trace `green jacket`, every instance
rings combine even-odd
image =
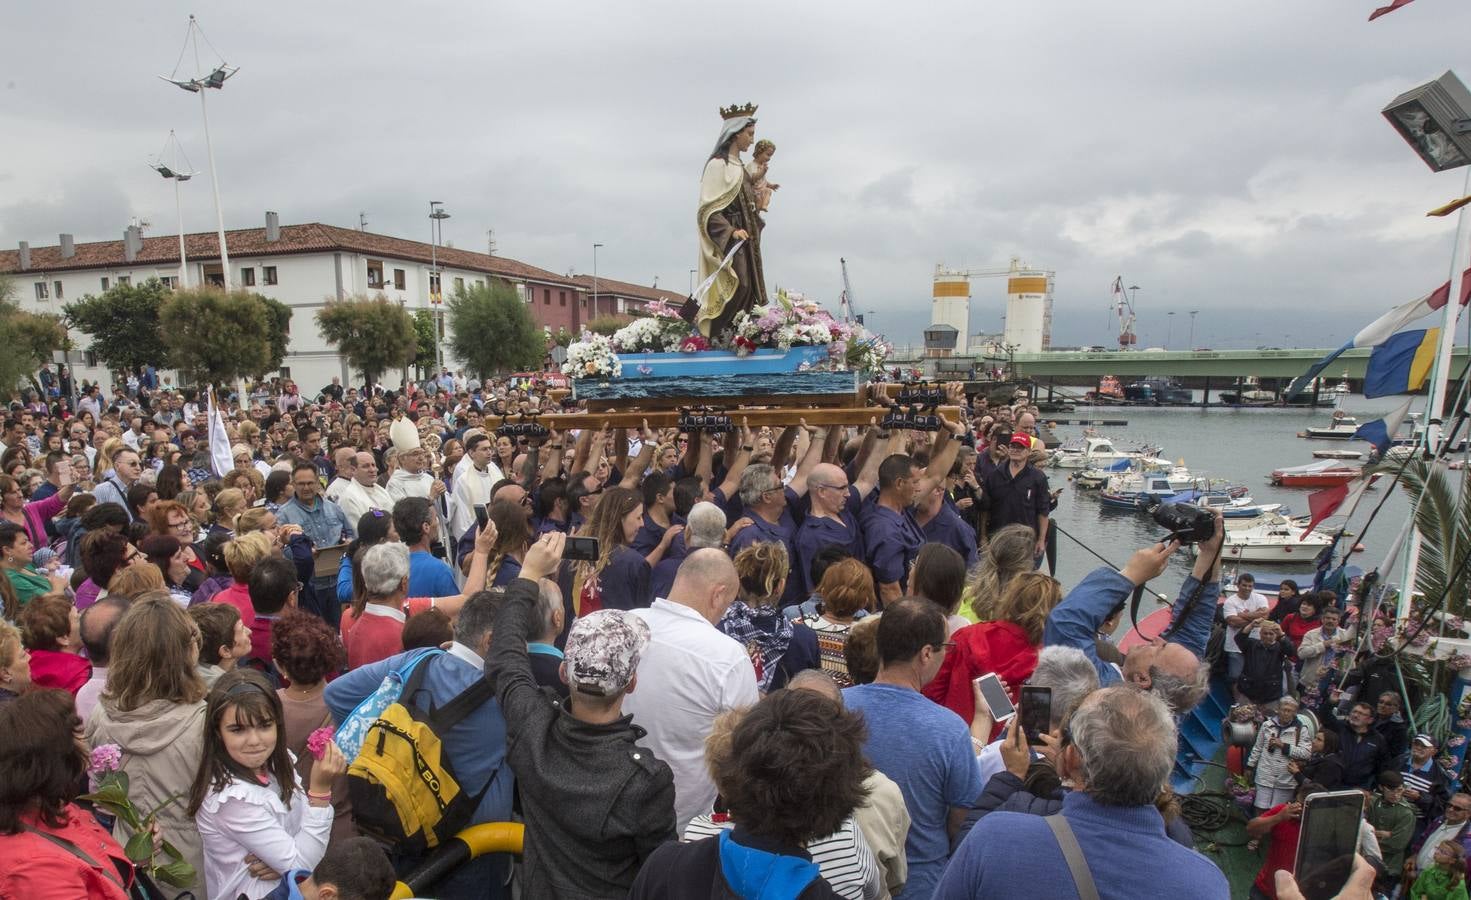
[[[1402,866],[1405,853],[1414,835],[1415,825],[1414,807],[1402,800],[1392,804],[1385,802],[1382,796],[1375,796],[1366,818],[1374,829],[1391,832],[1388,837],[1380,837],[1379,842],[1385,867],[1390,872],[1398,872]]]
[[[1409,900],[1463,900],[1468,900],[1467,886],[1464,877],[1458,879],[1453,888],[1451,884],[1452,873],[1447,872],[1438,866],[1434,866],[1423,873],[1417,878],[1407,896]]]

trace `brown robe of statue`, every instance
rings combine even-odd
[[[738,314],[754,307],[767,305],[760,245],[764,223],[759,215],[756,193],[749,176],[743,173],[741,190],[728,207],[711,215],[707,224],[707,233],[719,248],[722,257],[728,252],[734,230],[745,229],[750,236],[732,259],[729,266],[740,282],[737,290],[712,324],[710,334],[712,339],[722,338]]]

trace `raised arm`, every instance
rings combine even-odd
[[[621,486],[628,489],[637,489],[652,461],[657,447],[657,437],[649,426],[647,420],[643,420],[641,435],[642,440],[639,452],[625,468]]]
[[[1044,630],[1044,646],[1069,646],[1081,650],[1094,665],[1104,686],[1116,682],[1122,677],[1115,667],[1098,656],[1095,641],[1098,629],[1118,605],[1126,600],[1136,587],[1163,573],[1171,553],[1179,546],[1174,541],[1143,548],[1135,552],[1122,572],[1105,567],[1096,569],[1068,593],[1061,603],[1049,614]]]
[[[804,419],[800,421],[801,428],[808,432],[810,438],[807,449],[801,459],[792,481],[788,485],[796,495],[801,496],[807,492],[807,480],[810,473],[821,460],[826,442],[827,430],[808,427]]]
[[[792,454],[792,449],[801,430],[801,426],[786,426],[775,443],[771,465],[777,473],[781,473],[785,468]]]
[[[541,482],[544,484],[559,477],[562,470],[564,454],[564,434],[556,430],[551,430],[547,442],[537,449],[545,453],[545,459],[541,461]]]
[[[1220,558],[1224,534],[1223,518],[1220,511],[1214,511],[1215,531],[1210,539],[1200,544],[1196,561],[1191,576],[1185,579],[1172,608],[1172,622],[1168,641],[1182,646],[1203,660],[1210,635],[1220,591]]]
[[[728,499],[738,490],[739,482],[742,474],[749,464],[753,449],[754,435],[744,421],[740,430],[741,440],[739,447],[733,459],[728,459],[725,478],[719,487],[721,494]]]

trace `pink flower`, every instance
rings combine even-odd
[[[121,751],[118,744],[101,744],[92,750],[90,756],[89,773],[98,776],[119,770],[121,766]]]
[[[314,758],[320,760],[324,756],[327,746],[333,739],[336,731],[330,726],[324,726],[313,731],[308,737],[306,747],[313,754]]]

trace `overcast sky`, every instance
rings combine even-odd
[[[1378,112],[1395,95],[1454,67],[1471,79],[1471,5],[1461,0],[1421,0],[1371,24],[1364,20],[1378,0],[1246,0],[1236,3],[1090,2],[598,3],[339,2],[148,3],[8,4],[0,81],[0,244],[52,244],[63,230],[82,240],[117,238],[133,216],[152,222],[149,234],[174,233],[173,192],[145,166],[174,128],[196,169],[207,166],[198,102],[156,78],[174,68],[192,10],[212,43],[241,73],[208,98],[227,227],[257,226],[271,208],[287,223],[318,221],[356,228],[361,210],[373,231],[426,240],[428,200],[446,202],[445,238],[459,247],[481,249],[493,227],[499,253],[559,272],[592,270],[592,244],[600,241],[599,272],[628,281],[686,288],[696,257],[694,218],[699,173],[719,131],[718,106],[749,100],[760,104],[758,133],[779,145],[770,175],[780,183],[763,239],[768,281],[836,304],[845,256],[859,309],[895,341],[909,343],[928,322],[933,266],[1003,267],[1011,256],[1056,272],[1055,344],[1113,344],[1109,286],[1117,274],[1138,290],[1140,345],[1187,346],[1190,310],[1199,310],[1194,345],[1224,347],[1336,345],[1387,307],[1445,281],[1456,219],[1425,219],[1424,211],[1461,195],[1464,171],[1432,175]],[[999,330],[1005,282],[976,281],[971,331]],[[186,229],[213,229],[209,181],[202,177],[185,186]]]

